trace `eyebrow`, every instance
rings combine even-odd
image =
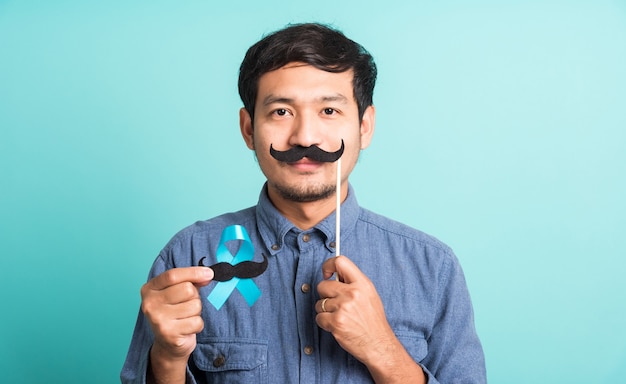
[[[265,106],[276,103],[293,104],[295,101],[295,99],[287,97],[283,97],[270,94],[263,99],[262,105]],[[315,102],[339,102],[343,104],[347,104],[348,100],[344,95],[338,93],[333,95],[323,96],[314,99]]]
[[[263,103],[262,104],[263,106],[267,106],[271,104],[278,103],[290,104],[293,103],[293,99],[284,97],[277,96],[270,94],[263,99]]]

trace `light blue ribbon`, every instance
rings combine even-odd
[[[254,247],[245,228],[240,225],[232,225],[223,230],[217,250],[216,258],[218,262],[226,262],[235,265],[244,261],[251,261],[254,256]],[[257,301],[261,294],[261,292],[252,279],[246,278],[242,279],[234,276],[230,281],[218,282],[207,298],[218,311],[236,288],[237,288],[250,307]],[[226,246],[227,241],[242,240],[240,248],[234,258]]]

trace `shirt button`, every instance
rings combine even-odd
[[[304,349],[304,353],[307,355],[311,355],[313,352],[313,347],[311,346],[305,346]]]
[[[306,234],[305,233],[302,237],[302,240],[305,242],[309,242],[310,238],[310,235]]]
[[[333,241],[329,243],[329,245],[331,248],[335,248],[336,247],[336,243]]]
[[[218,356],[213,362],[213,366],[217,368],[221,367],[225,364],[225,360],[224,356]]]
[[[304,293],[309,293],[310,291],[310,285],[306,283],[303,283],[301,287],[301,291]]]
[[[280,248],[281,247],[277,244],[273,244],[271,247],[272,250],[279,250]]]

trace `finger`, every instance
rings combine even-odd
[[[317,301],[315,305],[315,309],[318,314],[325,313],[329,313],[334,311],[333,303],[331,302],[331,298],[324,298],[322,299]]]
[[[170,318],[179,320],[193,317],[201,315],[202,309],[202,301],[198,298],[167,307],[166,312],[167,312],[166,316]]]
[[[158,320],[179,318],[178,309],[180,305],[193,301],[197,301],[201,304],[200,295],[197,289],[192,283],[180,283],[179,285],[172,286],[160,291],[147,289],[142,288],[142,296],[141,311],[153,322],[157,322]],[[200,304],[198,307],[198,314],[202,309]]]
[[[323,278],[325,279],[325,280],[330,278],[336,271],[336,265],[335,267],[336,259],[338,256],[336,257],[332,257],[330,258],[325,261],[322,265]]]
[[[186,302],[194,299],[199,298],[199,292],[197,287],[193,284],[189,282],[184,282],[173,286],[171,286],[163,290],[162,289],[163,300],[165,303],[172,304],[176,304]]]
[[[143,310],[149,320],[156,335],[161,335],[165,338],[182,334],[196,333],[194,331],[198,327],[189,330],[189,327],[183,325],[190,322],[197,323],[197,320],[189,320],[196,318],[202,320],[201,316],[202,306],[201,300],[199,298],[182,303],[171,305],[168,304],[155,308],[149,305],[144,305]]]
[[[337,256],[327,260],[323,263],[322,268],[324,279],[330,278],[335,272],[339,281],[346,283],[352,283],[360,280],[365,276],[355,264],[350,259],[345,256]]]
[[[156,339],[164,340],[168,343],[173,342],[181,336],[196,334],[202,331],[204,327],[204,322],[201,316],[193,316],[181,319],[177,319],[167,322],[157,322],[152,325]]]
[[[181,335],[188,335],[200,333],[204,328],[204,322],[201,316],[194,316],[180,320],[179,328]]]
[[[185,268],[173,268],[157,276],[149,281],[148,285],[150,289],[159,290],[184,282],[190,282],[200,286],[208,284],[212,280],[214,275],[212,269],[204,267],[187,267]]]
[[[322,280],[317,286],[317,292],[321,298],[330,298],[337,297],[340,293],[344,285],[344,283],[334,280]]]
[[[332,332],[333,331],[332,324],[332,314],[330,313],[318,313],[315,318],[316,322],[317,323],[319,327],[328,332]]]

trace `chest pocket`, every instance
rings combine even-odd
[[[247,339],[235,339],[229,340],[219,339],[219,341],[199,341],[192,355],[194,364],[199,371],[206,376],[206,382],[215,383],[268,383],[267,372],[267,343],[263,341]]]

